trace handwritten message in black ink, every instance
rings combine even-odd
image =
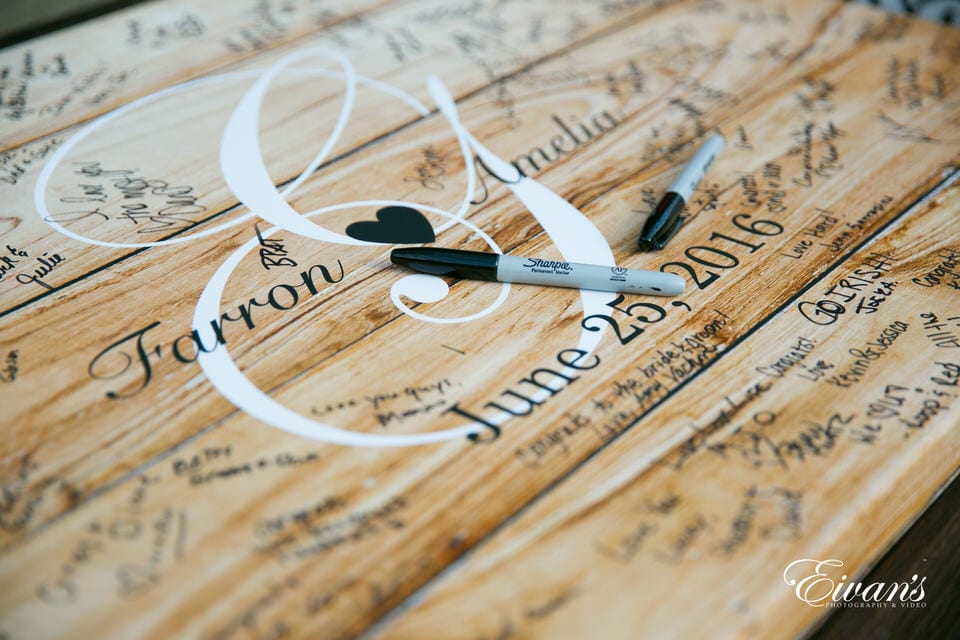
[[[4,249],[0,249],[0,283],[6,276],[15,274],[16,281],[24,285],[35,284],[46,290],[51,290],[55,288],[43,280],[67,259],[58,253],[45,252],[34,257],[27,251],[8,244]]]
[[[84,182],[77,184],[72,193],[60,197],[61,209],[51,214],[49,220],[61,224],[87,219],[107,221],[112,220],[124,220],[136,226],[136,233],[145,234],[173,231],[191,226],[198,221],[197,216],[206,211],[207,207],[199,203],[193,187],[188,185],[172,185],[165,180],[149,178],[140,175],[138,169],[105,169],[99,161],[74,162],[76,175],[83,176]]]
[[[259,252],[260,262],[264,269],[268,270],[273,267],[284,266],[294,267],[298,264],[293,258],[289,256],[282,239],[273,237],[267,238],[263,237],[258,225],[255,225],[255,231],[260,245]]]

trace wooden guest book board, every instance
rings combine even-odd
[[[0,459],[0,638],[489,638],[792,637],[809,632],[902,534],[957,470],[960,356],[960,31],[841,3],[745,1],[184,2],[160,0],[0,51],[0,398],[3,435]],[[389,264],[389,250],[434,239],[436,245],[667,271],[687,278],[683,296],[662,298],[421,277]],[[635,251],[642,222],[705,135],[720,131],[728,144],[696,191],[681,230],[662,252]],[[903,586],[882,603],[913,608],[957,595],[925,580],[920,558],[914,574],[883,577]],[[876,603],[879,586],[859,585],[847,602]]]

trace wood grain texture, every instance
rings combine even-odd
[[[555,3],[415,2],[222,6],[156,2],[1,52],[5,67],[0,221],[6,261],[0,282],[3,442],[0,446],[0,637],[582,637],[794,636],[812,630],[826,610],[803,603],[783,580],[786,566],[802,558],[841,559],[851,580],[860,579],[956,471],[960,316],[957,279],[960,143],[960,32],[839,3],[691,2]],[[389,245],[360,246],[318,239],[368,220],[387,202],[416,203],[445,245],[562,259],[563,222],[517,197],[526,189],[471,161],[425,87],[430,74],[449,86],[462,125],[490,151],[579,209],[621,266],[671,271],[687,277],[687,292],[677,300],[627,297],[587,319],[579,292],[515,285],[501,302],[499,285],[457,280],[434,302],[404,296],[408,273],[388,264]],[[353,433],[410,438],[475,424],[481,443],[458,437],[414,447],[344,446],[289,433],[276,405],[258,419],[223,396],[197,362],[198,349],[229,354],[251,383],[288,411]],[[227,179],[231,115],[257,80],[275,69],[255,122],[256,154],[292,209],[323,228],[312,239],[283,227],[258,244],[273,210],[251,215],[238,182]],[[645,215],[708,131],[723,132],[728,144],[691,201],[682,230],[662,253],[637,254],[634,243]],[[82,97],[84,73],[126,79],[96,103],[79,97],[52,114],[42,108],[66,90]],[[126,26],[177,24],[186,11],[209,28],[150,30],[155,43],[94,38]],[[237,259],[215,314],[197,317],[198,299],[225,261]],[[29,58],[46,66],[22,114],[7,101]],[[348,111],[347,127],[317,171],[299,177]],[[400,307],[436,319],[481,315],[470,322],[428,323]],[[344,59],[361,75],[354,92],[345,81]],[[581,348],[604,327],[596,349]]]

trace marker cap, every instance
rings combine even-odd
[[[662,249],[679,228],[682,221],[680,216],[685,206],[683,198],[675,192],[668,192],[659,202],[654,212],[647,218],[638,241],[639,250],[645,251]]]

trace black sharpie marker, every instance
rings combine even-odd
[[[659,202],[655,210],[645,222],[638,243],[640,250],[645,251],[662,248],[678,229],[681,222],[680,215],[692,196],[694,190],[712,163],[724,146],[724,139],[719,133],[709,137],[697,151],[670,187],[668,191]]]
[[[402,248],[391,251],[391,261],[395,264],[406,266],[420,272],[440,276],[444,275],[469,279],[506,282],[616,292],[625,292],[664,296],[678,295],[684,291],[685,279],[675,274],[535,258],[528,258],[490,253],[440,248]]]

